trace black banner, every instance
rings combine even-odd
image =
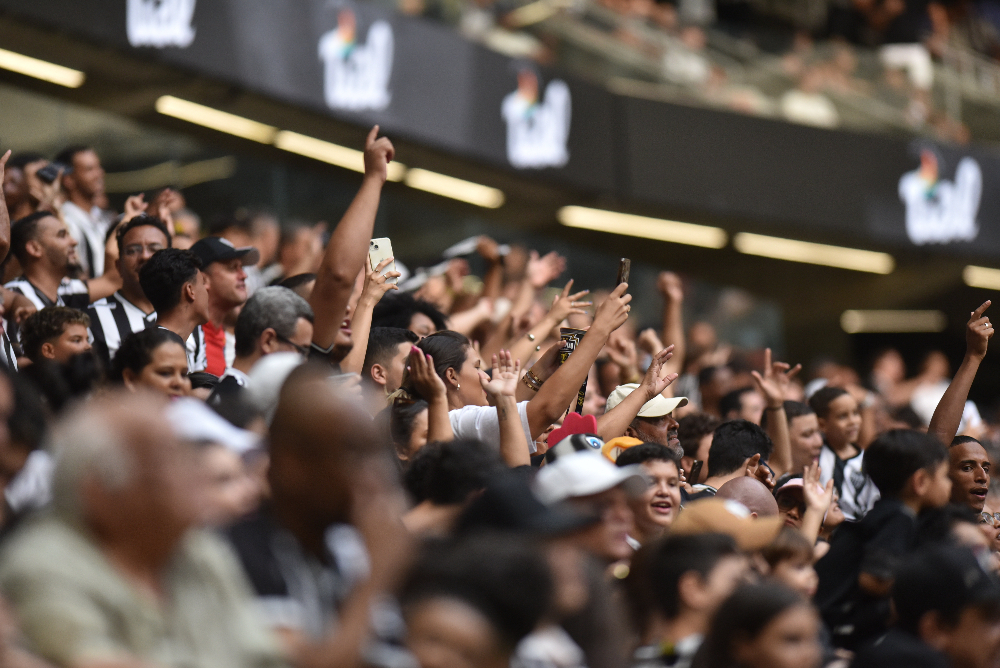
[[[448,26],[392,13],[383,7],[358,2],[226,0],[0,0],[0,11],[224,81],[363,126],[378,122],[386,132],[522,174],[538,175],[582,191],[699,222],[843,244],[918,249],[1000,259],[1000,156],[984,148],[959,149],[883,136],[823,130],[766,119],[626,97],[533,64],[510,59],[464,39]]]

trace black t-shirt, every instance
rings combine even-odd
[[[912,551],[916,528],[916,516],[898,499],[880,499],[860,522],[845,522],[832,538],[829,551],[816,565],[819,583],[815,601],[832,633],[832,641],[837,646],[853,649],[885,632],[890,615],[889,601],[887,597],[875,597],[861,590],[858,584],[859,574],[866,573],[884,581],[891,581],[899,562]]]
[[[927,645],[919,638],[903,631],[892,629],[883,637],[859,651],[851,665],[851,668],[946,668],[950,665],[948,657]]]

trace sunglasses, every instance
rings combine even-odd
[[[788,512],[793,509],[797,509],[800,516],[804,515],[806,509],[806,505],[805,501],[797,498],[793,495],[789,493],[781,494],[776,499],[779,511]]]

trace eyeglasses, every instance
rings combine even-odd
[[[290,346],[296,350],[300,354],[304,357],[308,357],[310,350],[308,346],[303,346],[295,343],[291,341],[285,337],[281,335],[276,333],[276,339],[280,342]]]
[[[984,511],[980,513],[980,524],[988,524],[995,528],[1000,528],[1000,512],[991,513]]]
[[[124,247],[123,252],[125,256],[132,256],[141,255],[144,250],[148,250],[150,254],[154,254],[165,247],[160,244],[149,244],[145,246],[138,244],[131,244]]]

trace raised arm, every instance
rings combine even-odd
[[[5,259],[10,249],[10,217],[2,187],[0,187],[0,263]],[[5,166],[11,155],[11,150],[7,150],[0,159],[0,184],[3,183],[5,172]]]
[[[583,291],[570,295],[569,292],[573,283],[572,278],[564,287],[560,294],[556,296],[548,313],[523,336],[510,347],[511,356],[515,359],[522,360],[529,360],[535,352],[538,345],[547,338],[550,331],[556,327],[571,314],[583,314],[587,312],[582,309],[593,302],[580,301],[589,291]]]
[[[801,364],[793,368],[788,364],[781,362],[772,362],[772,352],[769,347],[765,352],[765,363],[763,376],[755,370],[751,372],[760,393],[765,397],[767,415],[767,433],[772,438],[773,450],[768,462],[775,476],[779,477],[791,469],[792,461],[790,439],[786,415],[784,409],[784,403],[790,381],[801,371]]]
[[[578,393],[591,368],[611,334],[627,320],[630,307],[631,295],[625,294],[629,284],[621,283],[603,302],[595,315],[594,322],[574,352],[548,379],[542,379],[544,383],[534,398],[530,400],[527,409],[529,425],[532,437],[537,439],[548,427],[562,416]]]
[[[670,346],[656,353],[638,388],[630,394],[611,410],[597,418],[598,426],[598,435],[605,441],[624,435],[626,429],[636,417],[644,404],[659,394],[678,377],[678,373],[669,373],[661,377],[668,361],[672,356],[674,347]]]
[[[520,370],[520,361],[512,359],[510,351],[502,350],[497,354],[492,356],[492,379],[480,370],[480,380],[484,390],[496,408],[498,418],[500,438],[500,455],[509,467],[530,466],[530,454],[529,447],[518,412],[515,392],[519,382]]]
[[[832,478],[823,486],[820,481],[821,471],[818,464],[812,464],[806,466],[803,472],[803,498],[805,502],[806,509],[800,525],[800,531],[811,544],[815,546],[825,517],[832,503],[834,482]]]
[[[983,315],[985,311],[992,303],[988,300],[972,313],[966,327],[967,352],[956,374],[935,410],[929,425],[928,432],[936,437],[948,447],[958,431],[969,392],[979,367],[986,354],[989,339],[993,336],[993,328],[988,317]]]
[[[685,360],[686,344],[683,323],[683,287],[680,279],[674,272],[661,272],[658,279],[658,288],[662,295],[664,300],[662,316],[662,340],[665,344],[674,346],[674,355],[671,362],[667,367],[667,372],[675,372],[679,374],[683,371],[683,365]]]
[[[402,274],[394,271],[387,272],[383,276],[382,272],[394,258],[385,258],[372,272],[366,272],[364,286],[352,319],[352,349],[341,363],[341,370],[345,373],[361,373],[366,355],[374,307],[386,292],[399,289],[396,284],[387,282],[389,278],[397,278]]]
[[[364,158],[365,174],[360,189],[334,231],[317,272],[316,283],[309,300],[315,315],[313,343],[321,349],[329,349],[334,343],[345,316],[347,305],[358,273],[363,267],[380,200],[381,191],[387,176],[387,166],[394,156],[394,148],[387,138],[377,138],[378,126],[374,126],[367,137]]]
[[[428,427],[427,442],[447,442],[453,440],[454,436],[451,426],[445,384],[435,370],[433,358],[415,346],[411,346],[406,369],[417,391],[428,403]]]

